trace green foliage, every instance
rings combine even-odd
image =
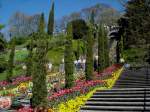
[[[150,34],[149,30],[150,22],[149,23],[150,17],[150,3],[145,0],[131,0],[127,2],[127,6],[126,13],[125,13],[123,18],[119,21],[120,27],[121,25],[122,31],[121,33],[124,37],[124,45],[126,49],[129,48],[134,47],[138,47],[145,44],[146,42],[149,43],[150,43]]]
[[[74,78],[73,74],[74,70],[73,55],[73,51],[72,40],[72,24],[68,24],[67,29],[67,35],[66,40],[65,51],[64,55],[65,67],[65,88],[69,88],[73,86],[74,84]]]
[[[27,50],[24,50],[20,49],[22,50],[17,50],[15,53],[15,61],[18,62],[25,62],[28,55],[28,54]]]
[[[120,43],[120,57],[123,58],[124,58],[123,54],[124,48],[123,40],[123,36],[121,36]]]
[[[12,78],[17,77],[21,75],[25,74],[24,70],[23,70],[21,65],[15,65],[14,70],[13,68],[13,73]],[[7,75],[8,73],[6,69],[5,72],[4,70],[1,74],[0,72],[0,81],[5,80],[7,79]],[[7,63],[6,62],[6,64],[7,64]]]
[[[105,68],[109,66],[110,65],[109,60],[109,52],[108,39],[106,30],[104,28],[104,52],[105,62],[105,66],[104,64]]]
[[[95,23],[95,14],[94,10],[92,10],[90,19],[90,23],[94,25]]]
[[[26,74],[27,76],[31,76],[32,74],[32,64],[33,50],[33,42],[32,37],[29,44],[30,45],[28,49],[28,55],[26,63],[27,69]]]
[[[39,25],[38,28],[38,32],[40,32],[40,33],[44,32],[45,28],[45,24],[44,20],[45,22],[44,17],[44,13],[42,13],[40,17]]]
[[[46,66],[47,60],[46,56],[47,52],[47,44],[48,46],[46,39],[47,36],[43,33],[37,33],[38,38],[40,36],[41,39],[39,39],[36,41],[37,45],[35,52],[33,55],[33,59],[32,64],[33,68],[32,72],[33,84],[33,106],[47,106],[47,95],[46,78],[46,73],[47,75]]]
[[[103,70],[105,66],[104,67],[105,63],[104,50],[104,29],[103,25],[99,25],[99,27],[98,31],[99,29],[98,34],[98,71],[99,73]]]
[[[14,63],[15,51],[15,37],[14,37],[12,42],[11,45],[10,53],[8,63],[7,75],[7,79],[9,82],[13,74]]]
[[[16,45],[22,45],[26,43],[29,38],[27,37],[16,37]]]
[[[7,43],[2,34],[0,32],[0,52],[2,52],[6,49],[7,45]]]
[[[71,22],[73,29],[73,39],[78,41],[77,42],[76,50],[74,50],[74,53],[77,60],[79,60],[80,55],[85,53],[85,46],[82,45],[83,41],[87,40],[86,39],[86,36],[84,35],[87,35],[88,29],[88,27],[85,21],[81,19],[76,19],[78,20],[74,20]]]
[[[144,62],[144,57],[146,54],[146,49],[144,48],[129,48],[131,49],[124,50],[123,55],[124,53],[124,58],[126,62],[131,64],[132,65],[142,65]]]
[[[0,73],[4,72],[6,70],[7,66],[6,58],[5,57],[4,52],[3,52],[1,53],[0,54]]]
[[[1,24],[0,25],[0,30],[4,28],[6,26]]]
[[[93,60],[93,47],[94,41],[93,43],[94,39],[93,30],[89,25],[90,29],[89,27],[87,38],[88,36],[86,43],[87,50],[86,57],[86,69],[85,70],[86,80],[92,80],[93,76],[93,63],[94,65]]]
[[[53,65],[54,66],[59,67],[60,64],[64,56],[64,48],[65,50],[64,46],[60,47],[57,47],[50,50],[49,50],[47,55],[48,59]]]
[[[73,31],[73,39],[81,39],[85,38],[85,35],[87,35],[87,31],[88,29],[85,21],[81,19],[76,19],[78,20],[74,20],[70,23],[72,23]]]
[[[147,61],[149,65],[150,63],[150,45],[148,48],[148,51],[145,58],[146,58],[146,63]]]
[[[54,1],[52,1],[52,5],[49,16],[48,25],[47,32],[49,35],[53,35],[54,27]]]
[[[48,44],[47,34],[44,31],[44,14],[42,14],[40,20],[38,29],[39,29],[37,33],[35,33],[31,39],[28,50],[29,50],[28,60],[27,64],[28,68],[28,75],[31,75],[32,73],[33,83],[33,95],[32,102],[34,107],[41,106],[47,107],[47,92],[46,79],[47,71],[46,66],[48,59],[47,61]],[[33,46],[34,44],[34,42],[36,46],[36,48],[34,52],[33,53],[33,49],[35,46]]]

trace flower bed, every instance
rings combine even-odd
[[[116,64],[112,66],[107,68],[100,74],[96,74],[97,79],[98,79],[98,77],[106,75],[110,75],[110,73],[112,77],[109,79],[105,80],[96,80],[88,81],[86,82],[83,77],[83,79],[79,79],[75,81],[75,84],[73,88],[61,90],[52,94],[50,92],[48,97],[49,103],[49,107],[51,108],[55,108],[57,107],[57,111],[59,109],[63,107],[59,105],[63,103],[63,104],[67,104],[67,105],[72,102],[79,102],[73,105],[76,106],[74,107],[72,107],[72,109],[76,107],[77,110],[81,105],[82,104],[87,100],[84,99],[89,98],[85,95],[96,88],[104,88],[102,89],[108,88],[106,89],[112,88],[116,81],[120,75],[123,69],[118,69],[122,66],[120,65]],[[6,83],[0,83],[0,88],[1,86],[1,84],[6,86],[3,87],[9,87],[11,85],[18,85],[24,81],[28,81],[31,80],[31,77],[27,77],[23,76],[21,77],[19,77],[13,80],[13,83],[9,83],[9,84],[5,82]],[[16,92],[18,88],[13,88],[15,89],[8,90],[7,96],[12,96],[16,94],[17,95],[15,92]],[[69,111],[65,111],[63,112],[68,112]],[[71,101],[68,103],[66,102]],[[75,101],[72,100],[75,99]],[[58,106],[58,105],[60,106],[60,108]],[[75,111],[71,111],[74,112],[76,112]],[[70,105],[70,109],[71,107]],[[60,111],[62,112],[64,111]],[[67,107],[68,109],[68,106]]]
[[[84,105],[84,104],[93,94],[97,89],[105,89],[103,88],[95,88],[95,89],[91,91],[86,94],[79,96],[78,96],[74,99],[72,99],[66,102],[60,103],[62,104],[59,104],[57,109],[55,109],[55,112],[78,112],[79,111],[81,106]]]
[[[32,78],[31,77],[22,76],[12,79],[12,83],[5,81],[1,81],[0,84],[0,88],[2,89],[4,87],[8,88],[12,86],[16,86],[23,82],[30,81]]]
[[[75,96],[79,96],[83,94],[87,93],[92,90],[96,87],[98,87],[103,86],[104,82],[104,81],[99,80],[87,81],[88,82],[83,81],[79,82],[79,80],[78,80],[75,86],[70,89],[68,89],[60,90],[60,91],[55,93],[52,95],[48,97],[49,102],[49,106],[51,107],[55,107],[56,106],[60,103],[62,102],[66,102],[68,100],[77,97]]]
[[[120,64],[113,64],[113,65],[105,69],[100,73],[98,74],[97,72],[96,76],[97,78],[102,76],[111,75],[112,75],[113,72],[122,67],[122,65]]]

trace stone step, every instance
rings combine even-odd
[[[87,101],[85,105],[88,106],[89,105],[94,106],[92,105],[99,106],[143,106],[144,104],[144,102],[120,102],[122,101],[118,102],[104,102],[106,101],[101,102],[89,101],[88,102]],[[150,102],[146,102],[146,106],[150,106]]]
[[[144,80],[119,80],[116,82],[120,83],[124,82],[129,83],[145,83],[148,81]],[[150,79],[148,82],[149,83],[150,83]]]
[[[121,110],[123,111],[118,111],[114,110],[116,111],[110,110],[81,110],[78,112],[138,112],[136,111],[131,110],[133,111],[127,111],[125,110],[126,111]]]
[[[148,75],[139,75],[135,74],[137,75],[121,75],[120,78],[131,78],[129,77],[134,78],[145,78],[150,76],[150,75],[146,76]]]
[[[114,87],[121,88],[127,88],[125,87],[133,88],[137,88],[141,87],[146,88],[150,88],[150,86],[140,85],[139,86],[133,85],[128,85],[130,86],[124,85],[117,85]]]
[[[109,95],[104,94],[100,94],[98,95],[94,95],[90,98],[143,98],[144,96],[144,94],[121,94],[119,95],[120,94],[115,95],[117,94],[111,94],[113,95],[109,94]],[[150,98],[150,94],[145,95]]]
[[[113,87],[121,87],[119,88],[123,87],[128,88],[126,87],[131,88],[140,88],[138,87],[143,88],[150,88],[150,86],[148,85],[129,85],[121,84],[123,85],[119,84],[121,85],[117,84]]]
[[[142,87],[140,86],[145,87],[150,87],[150,84],[130,84],[126,83],[128,84],[122,83],[118,83],[120,84],[116,83],[116,86],[124,86],[129,87],[127,86],[131,87],[135,87],[133,86],[138,87]]]
[[[91,98],[87,100],[90,101],[110,101],[111,102],[116,101],[114,102],[118,101],[122,101],[126,102],[129,101],[130,103],[130,101],[134,102],[138,101],[136,102],[140,102],[144,101],[144,97],[142,98],[143,97],[139,98]],[[146,101],[149,102],[150,100],[150,98],[146,98]]]
[[[150,85],[150,83],[142,82],[116,82],[116,84],[120,84],[133,85]]]
[[[114,88],[106,90],[102,90],[105,91],[112,91],[110,92],[115,91],[113,92],[122,91],[120,92],[125,91],[144,91],[145,89],[145,88],[139,88],[141,87],[137,88],[130,88],[126,87],[128,88]],[[146,88],[146,90],[146,91],[150,91],[150,88]],[[101,90],[96,90],[101,92],[103,91]]]
[[[101,91],[96,91],[93,95],[106,94],[112,94],[110,95],[117,94],[115,95],[123,94],[121,95],[128,94],[144,94],[144,91],[105,91],[99,92]],[[147,94],[150,94],[150,91],[146,91]]]
[[[105,110],[109,110],[113,111],[111,110],[116,111],[132,111],[133,110],[139,112],[139,111],[142,112],[142,111],[144,107],[142,106],[84,106],[80,109],[83,110],[102,110],[100,111]],[[146,107],[146,110],[147,112],[150,111],[150,107]]]

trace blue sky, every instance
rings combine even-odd
[[[10,17],[17,11],[22,12],[28,15],[32,15],[44,12],[44,13],[46,17],[44,18],[48,19],[48,16],[51,4],[51,0],[0,0],[0,23],[7,25]],[[98,3],[104,3],[109,5],[120,11],[123,11],[123,7],[122,6],[118,1],[119,0],[55,0],[55,19],[60,19],[62,16],[70,14],[70,13],[79,11],[84,8],[89,7]]]

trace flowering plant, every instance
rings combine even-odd
[[[22,107],[24,108],[20,108],[17,112],[33,112],[33,109],[29,107]]]
[[[19,77],[12,79],[12,83],[5,81],[0,81],[0,88],[7,87],[14,86],[18,85],[23,82],[29,81],[33,78],[24,76],[19,76]]]
[[[108,75],[112,75],[113,72],[122,67],[122,65],[120,64],[113,64],[112,66],[108,67],[102,71],[102,72],[98,74],[97,72],[96,77],[104,76]]]

